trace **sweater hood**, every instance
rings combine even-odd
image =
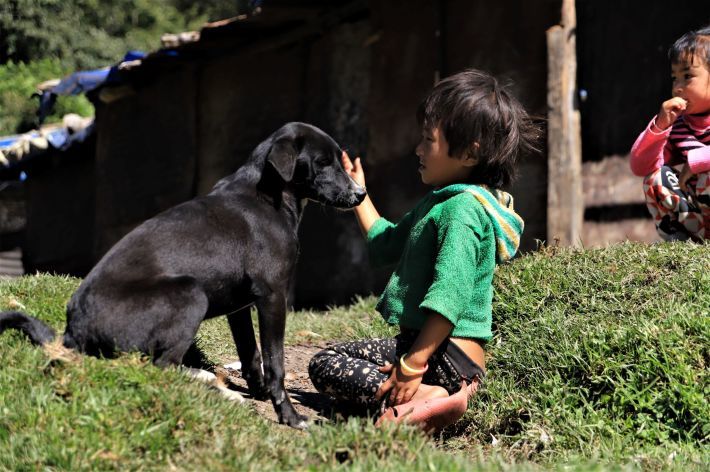
[[[480,204],[491,221],[496,241],[496,262],[501,263],[510,260],[517,252],[524,227],[524,223],[521,217],[514,211],[513,198],[509,193],[499,190],[492,190],[482,186],[465,184],[455,184],[438,189],[433,192],[437,199],[444,200],[464,192],[470,193]]]

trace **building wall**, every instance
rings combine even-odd
[[[37,271],[59,273],[81,276],[85,275],[93,265],[94,217],[95,196],[93,155],[95,143],[94,139],[90,138],[85,142],[75,145],[67,152],[51,152],[26,167],[27,179],[25,183],[27,199],[26,204],[27,220],[22,248],[22,255],[25,272],[32,273]]]
[[[469,1],[465,0],[446,1],[445,18],[446,55],[445,66],[447,75],[468,67],[473,67],[489,71],[504,81],[509,81],[514,94],[531,114],[540,118],[544,129],[544,119],[547,114],[547,58],[546,29],[560,22],[561,0],[537,0],[533,2],[521,2],[514,0],[502,0],[494,3],[486,0]],[[515,198],[515,208],[525,221],[525,229],[521,243],[521,250],[526,252],[537,248],[537,240],[547,240],[547,169],[546,136],[543,132],[540,142],[541,154],[525,156],[519,163],[519,177],[509,190]]]
[[[27,269],[84,274],[110,246],[139,223],[161,211],[194,196],[205,194],[219,178],[236,170],[259,142],[288,120],[312,122],[332,135],[352,155],[362,155],[370,194],[383,215],[395,221],[429,190],[420,183],[414,149],[420,135],[414,115],[418,104],[437,79],[471,66],[511,79],[514,92],[534,115],[546,116],[547,57],[545,31],[559,21],[561,0],[539,0],[534,2],[469,0],[369,1],[369,17],[357,17],[321,32],[320,36],[297,39],[282,47],[238,52],[226,34],[217,40],[222,51],[188,58],[149,62],[132,73],[134,93],[97,106],[97,135],[95,164],[49,157],[43,167],[31,169],[28,184],[26,259]],[[653,241],[652,221],[637,217],[641,201],[615,189],[633,185],[634,177],[624,174],[624,160],[634,139],[670,92],[667,47],[683,32],[710,23],[707,0],[678,0],[671,9],[662,2],[591,0],[577,0],[577,31],[579,86],[587,95],[581,103],[586,213],[602,217],[585,223],[585,246],[630,238]],[[387,269],[375,270],[368,263],[364,244],[353,215],[309,204],[301,225],[301,254],[295,300],[298,305],[345,303],[356,293],[379,292],[389,274]],[[544,148],[541,156],[529,156],[520,163],[520,179],[512,188],[517,208],[526,221],[523,250],[534,249],[536,239],[545,239],[547,170]]]
[[[187,63],[163,66],[158,74],[145,71],[145,76],[134,84],[135,92],[112,102],[99,105],[96,110],[97,137],[96,154],[96,206],[95,213],[96,237],[93,255],[96,261],[126,233],[143,221],[166,209],[191,198],[195,194],[198,156],[195,99],[197,89],[193,66]]]
[[[369,191],[383,215],[396,220],[429,190],[420,182],[414,150],[420,134],[415,118],[416,106],[438,78],[466,67],[479,67],[515,80],[514,90],[533,113],[543,113],[546,87],[545,29],[559,20],[559,1],[544,2],[544,7],[519,6],[511,0],[492,5],[488,2],[370,1],[370,17],[343,22],[315,38],[299,40],[275,49],[237,51],[208,59],[177,61],[172,65],[143,66],[134,78],[135,94],[98,108],[96,258],[134,226],[160,211],[196,195],[205,194],[218,179],[236,170],[255,146],[283,123],[294,120],[310,122],[332,135],[353,156],[362,155]],[[391,269],[376,270],[369,265],[363,239],[353,215],[310,204],[306,209],[300,230],[301,248],[295,296],[297,306],[348,302],[353,295],[381,291]],[[528,223],[523,243],[525,250],[534,247],[534,239],[544,239],[546,173],[544,156],[523,161],[520,183],[513,188],[519,210]]]
[[[97,157],[96,260],[126,233],[142,221],[167,208],[195,196],[207,194],[217,180],[235,171],[248,157],[255,146],[287,121],[305,121],[320,127],[344,146],[358,152],[365,147],[367,132],[364,112],[369,74],[369,50],[363,46],[369,32],[369,23],[363,20],[340,25],[316,38],[265,51],[228,54],[204,60],[183,62],[169,68],[146,66],[133,81],[134,93],[99,107],[97,111],[98,134]],[[295,296],[296,304],[346,303],[356,293],[369,293],[373,288],[363,241],[353,216],[312,203],[306,207],[300,229],[301,251]]]
[[[304,121],[320,127],[344,147],[355,153],[362,153],[368,140],[365,107],[370,76],[368,47],[364,46],[370,31],[368,20],[360,20],[339,25],[313,40],[301,41],[275,50],[243,53],[213,59],[200,68],[198,99],[198,194],[205,194],[218,179],[236,170],[259,142],[288,121]],[[369,293],[373,288],[373,278],[369,269],[363,240],[353,215],[311,203],[305,209],[300,228],[300,257],[297,272],[294,301],[298,306],[348,302],[355,293]]]
[[[219,179],[235,171],[249,156],[253,148],[286,122],[298,120],[300,116],[300,98],[303,88],[303,47],[296,46],[261,54],[237,54],[215,58],[196,66],[197,72],[195,104],[196,109],[197,165],[197,194],[205,195]]]
[[[512,90],[532,114],[543,117],[546,113],[547,70],[546,29],[559,22],[561,1],[557,0],[522,2],[507,0],[497,2],[452,0],[436,2],[424,0],[400,1],[372,2],[373,27],[379,38],[373,47],[373,67],[370,96],[370,136],[368,161],[375,167],[370,177],[373,196],[385,215],[397,218],[429,189],[420,184],[414,151],[419,135],[415,115],[418,104],[438,78],[472,67],[487,70],[503,80],[512,80]],[[541,155],[527,156],[519,165],[519,180],[509,189],[516,199],[516,209],[527,222],[521,247],[524,251],[536,248],[536,239],[546,239],[547,173],[543,135]]]
[[[22,255],[20,247],[24,238],[26,222],[26,194],[24,182],[16,181],[5,181],[0,184],[0,278],[7,277],[15,277],[23,274]]]

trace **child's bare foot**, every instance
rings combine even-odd
[[[411,400],[424,400],[436,398],[444,398],[449,396],[447,390],[440,386],[421,384],[420,385],[417,391],[413,396]]]

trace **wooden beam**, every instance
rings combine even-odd
[[[581,140],[580,117],[575,96],[577,92],[576,81],[576,23],[575,0],[562,0],[562,23],[547,29],[548,65],[548,190],[547,229],[547,244],[571,245],[576,246],[581,244],[584,207],[581,174]]]

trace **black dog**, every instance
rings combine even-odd
[[[350,208],[360,203],[367,193],[345,173],[341,163],[342,151],[332,138],[317,128],[303,123],[289,123],[278,130],[256,148],[247,162],[235,173],[219,181],[209,194],[178,205],[141,224],[119,241],[90,272],[69,301],[63,345],[91,355],[113,356],[117,351],[139,351],[150,355],[158,366],[180,364],[192,344],[199,326],[204,319],[228,313],[228,320],[242,365],[242,371],[253,397],[271,399],[280,421],[294,427],[305,427],[305,418],[297,414],[284,388],[283,344],[288,291],[292,282],[298,252],[297,229],[305,203],[310,200],[341,208]],[[20,329],[36,344],[46,344],[55,338],[55,332],[41,321],[19,312],[0,312],[0,332],[7,328]],[[251,304],[257,305],[263,362],[257,347],[250,315]]]

